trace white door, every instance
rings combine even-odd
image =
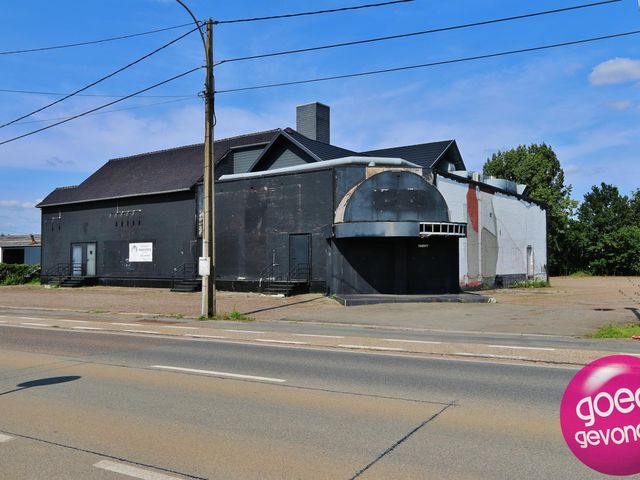
[[[82,276],[82,264],[83,250],[82,245],[78,244],[74,244],[76,245],[72,245],[72,276]]]
[[[534,256],[533,247],[531,246],[527,246],[527,278],[533,278],[535,273],[535,269]]]
[[[86,246],[86,276],[96,276],[96,243],[87,243]]]

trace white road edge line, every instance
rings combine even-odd
[[[517,360],[531,360],[527,357],[515,356],[497,355],[491,354],[476,353],[460,352],[456,352],[452,355],[463,356],[473,357],[490,358],[502,359]]]
[[[405,343],[426,344],[435,344],[439,345],[443,343],[439,341],[426,341],[414,340],[394,339],[383,339],[384,341],[391,342]]]
[[[76,323],[89,323],[88,321],[72,320],[60,320],[61,322]]]
[[[107,460],[103,460],[92,465],[97,468],[144,480],[180,480],[178,477],[170,476],[164,474],[122,463],[115,462]]]
[[[13,318],[24,320],[49,321],[55,321],[56,319],[47,318],[39,317],[29,317],[21,316],[17,316]]]
[[[24,322],[20,324],[22,325],[29,326],[49,327],[53,326],[49,324],[35,323],[26,323]]]
[[[283,383],[287,380],[277,378],[265,377],[248,375],[225,372],[212,371],[206,370],[178,367],[158,365],[153,365],[152,368],[189,373],[196,373],[214,376],[234,378],[238,379],[255,380],[279,383]]]
[[[0,323],[6,323],[6,321],[2,320],[0,320]]]
[[[129,326],[139,326],[139,324],[126,323],[112,322],[111,321],[111,325]]]
[[[539,347],[514,346],[500,345],[488,345],[488,347],[493,348],[517,349],[522,350],[530,350],[549,351],[553,351],[557,350],[555,348]]]
[[[343,345],[338,345],[338,346],[343,348],[358,349],[373,350],[388,351],[405,351],[404,349],[398,348],[394,348],[377,346],[355,345],[350,345],[347,344]]]
[[[149,334],[162,334],[161,332],[145,330],[126,330],[125,328],[124,332],[132,333]]]
[[[195,334],[184,334],[182,335],[186,337],[199,338],[205,338],[220,339],[224,339],[228,337],[211,335]]]
[[[294,336],[303,337],[325,338],[339,339],[343,339],[346,337],[342,336],[329,335],[311,334],[293,334]]]
[[[257,334],[261,334],[268,333],[263,331],[243,330],[238,330],[228,329],[223,331],[230,332],[238,333]]]
[[[293,341],[280,340],[268,339],[256,339],[254,340],[259,342],[276,343],[284,344],[303,345],[308,345],[308,343],[307,342]]]
[[[8,442],[9,441],[13,439],[15,437],[7,436],[9,435],[0,434],[0,443]]]
[[[181,329],[186,329],[193,330],[198,329],[198,327],[182,326],[161,326],[164,328]]]
[[[81,330],[104,330],[101,328],[95,327],[77,326],[75,327],[71,327],[72,329]]]

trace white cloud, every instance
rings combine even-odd
[[[597,86],[623,83],[627,82],[640,80],[640,60],[634,60],[626,58],[615,58],[601,63],[595,67],[591,73],[590,78],[591,83]]]
[[[15,200],[0,200],[0,207],[4,208],[8,208],[29,209],[34,208],[36,204],[35,202],[26,202]]]
[[[633,106],[632,102],[628,100],[617,100],[619,101],[615,101],[609,102],[608,101],[607,106],[615,110],[622,111],[627,110]]]

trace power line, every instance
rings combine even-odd
[[[309,52],[322,50],[378,42],[450,31],[506,22],[542,16],[607,5],[621,2],[623,0],[606,0],[597,2],[557,9],[549,10],[514,16],[453,26],[394,35],[366,39],[311,47],[291,50],[267,53],[227,59],[223,59],[215,64],[216,66],[221,64],[242,61]]]
[[[33,111],[23,115],[13,120],[0,125],[0,129],[17,122],[42,111],[62,102],[108,79],[137,64],[161,51],[197,30],[197,28],[195,28],[182,35],[147,54],[103,77],[73,92],[68,94],[63,97]]]
[[[26,49],[15,50],[11,51],[4,51],[0,52],[0,55],[9,55],[29,53],[61,49],[90,45],[126,39],[138,37],[172,30],[182,28],[193,25],[193,23],[179,25],[138,33],[95,40],[75,43]]]
[[[39,91],[33,91],[9,89],[0,89],[0,93],[9,93],[22,94],[37,95],[60,96],[66,96],[70,93],[51,92]],[[186,98],[195,97],[195,95],[141,95],[137,98]],[[125,95],[92,94],[78,94],[74,96],[83,97],[115,98],[121,98]]]
[[[191,96],[189,97],[181,98],[160,102],[155,102],[147,104],[108,110],[93,113],[85,116],[92,116],[103,115],[125,111],[140,109],[186,101],[191,100],[200,99],[196,96]],[[52,122],[71,118],[71,116],[66,116],[64,117],[50,118],[46,119],[32,120],[18,122],[13,125],[24,125],[36,123]]]
[[[370,8],[386,6],[395,4],[408,3],[416,0],[394,0],[378,3],[368,4],[324,10],[303,12],[279,15],[260,17],[226,20],[217,20],[212,23],[217,24],[228,24],[252,22],[259,21],[279,19],[296,17],[339,12]]]
[[[125,100],[136,96],[140,94],[183,77],[200,70],[203,67],[197,67],[155,84],[133,93],[108,103],[84,112],[67,118],[52,124],[0,142],[0,146],[26,137],[27,137],[65,123],[90,114]]]
[[[367,76],[378,74],[402,71],[423,68],[473,61],[531,52],[582,44],[640,34],[640,30],[573,41],[528,48],[494,53],[428,63],[398,67],[348,74],[323,77],[295,81],[251,86],[220,90],[214,92],[219,94],[278,87],[312,83],[349,78]]]

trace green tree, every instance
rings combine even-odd
[[[545,144],[533,144],[528,146],[522,145],[508,151],[498,152],[485,162],[483,169],[484,174],[501,178],[505,178],[530,187],[529,194],[530,198],[544,203],[548,210],[548,267],[551,274],[569,273],[575,269],[574,265],[576,252],[573,246],[576,242],[581,242],[582,238],[575,238],[579,232],[571,222],[571,218],[578,203],[570,198],[571,186],[565,184],[564,172],[556,155],[552,148]]]
[[[640,254],[640,223],[635,221],[634,200],[620,194],[618,188],[602,182],[600,186],[593,186],[590,192],[586,193],[583,201],[578,210],[578,220],[586,241],[584,249],[589,270],[596,274],[615,275],[636,274],[640,273],[638,261]]]

